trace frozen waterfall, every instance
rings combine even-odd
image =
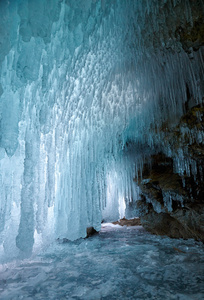
[[[191,0],[168,1],[130,0],[123,1],[119,0],[6,0],[0,2],[0,252],[1,258],[15,257],[21,254],[30,255],[32,251],[57,238],[66,238],[72,240],[86,236],[86,227],[91,226],[100,229],[102,219],[116,219],[125,214],[125,206],[128,201],[136,201],[140,195],[134,178],[138,178],[144,158],[154,151],[155,140],[161,139],[156,129],[171,116],[173,121],[183,114],[187,96],[186,85],[195,103],[201,103],[201,83],[198,79],[204,75],[202,56],[200,50],[194,54],[185,52],[180,42],[175,37],[177,16],[171,12],[178,1],[184,4],[183,22],[192,22]],[[171,32],[169,32],[169,13],[171,13]]]

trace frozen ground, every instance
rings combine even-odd
[[[183,300],[194,299],[198,300],[204,298],[203,272],[204,266],[204,253],[202,244],[191,240],[185,241],[153,236],[145,232],[142,227],[123,227],[104,224],[100,233],[88,239],[64,243],[57,242],[49,247],[43,254],[37,256],[31,260],[26,260],[5,265],[1,265],[0,282],[0,299],[4,300],[13,299],[86,299],[104,299],[108,300],[115,299],[155,299],[159,300],[178,299]]]

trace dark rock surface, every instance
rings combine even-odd
[[[86,238],[90,237],[98,233],[94,228],[95,227],[88,227],[86,230],[87,234]]]
[[[160,147],[163,151],[151,157],[151,161],[144,165],[142,178],[139,182],[141,193],[141,199],[137,203],[138,209],[140,213],[141,222],[145,229],[155,234],[166,235],[175,238],[192,238],[204,241],[204,188],[203,184],[204,172],[204,142],[203,138],[204,128],[204,109],[201,105],[197,105],[189,110],[181,119],[178,125],[171,128],[167,126],[161,129],[163,136]],[[168,157],[167,152],[171,154]],[[182,153],[181,157],[178,153]]]
[[[115,225],[126,226],[137,226],[141,225],[140,219],[139,218],[127,219],[125,217],[115,222],[113,222],[111,223]]]

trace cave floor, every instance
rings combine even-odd
[[[1,266],[0,275],[0,299],[79,299],[105,299],[109,300],[114,299],[160,299],[164,300],[169,299],[204,299],[204,251],[202,243],[191,240],[181,240],[155,236],[145,232],[141,226],[129,227],[122,227],[118,225],[103,224],[101,232],[87,239],[63,243],[57,242],[49,247],[45,252],[31,259],[18,262],[14,262]]]

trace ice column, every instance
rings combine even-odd
[[[145,145],[153,150],[154,134],[152,130],[171,116],[176,117],[183,114],[183,105],[186,100],[186,81],[196,102],[201,102],[200,85],[197,74],[203,74],[202,56],[198,50],[193,61],[176,40],[169,35],[169,11],[173,11],[183,1],[157,1],[129,0],[125,1],[115,0],[81,0],[77,1],[71,0],[14,0],[0,2],[0,241],[0,257],[14,257],[22,252],[30,254],[36,243],[46,243],[56,238],[67,238],[73,240],[86,235],[86,227],[93,226],[99,230],[103,212],[111,218],[123,216],[126,202],[138,196],[135,180],[145,157]],[[186,0],[183,21],[191,21],[191,1]],[[171,31],[176,32],[176,17],[172,17]]]

